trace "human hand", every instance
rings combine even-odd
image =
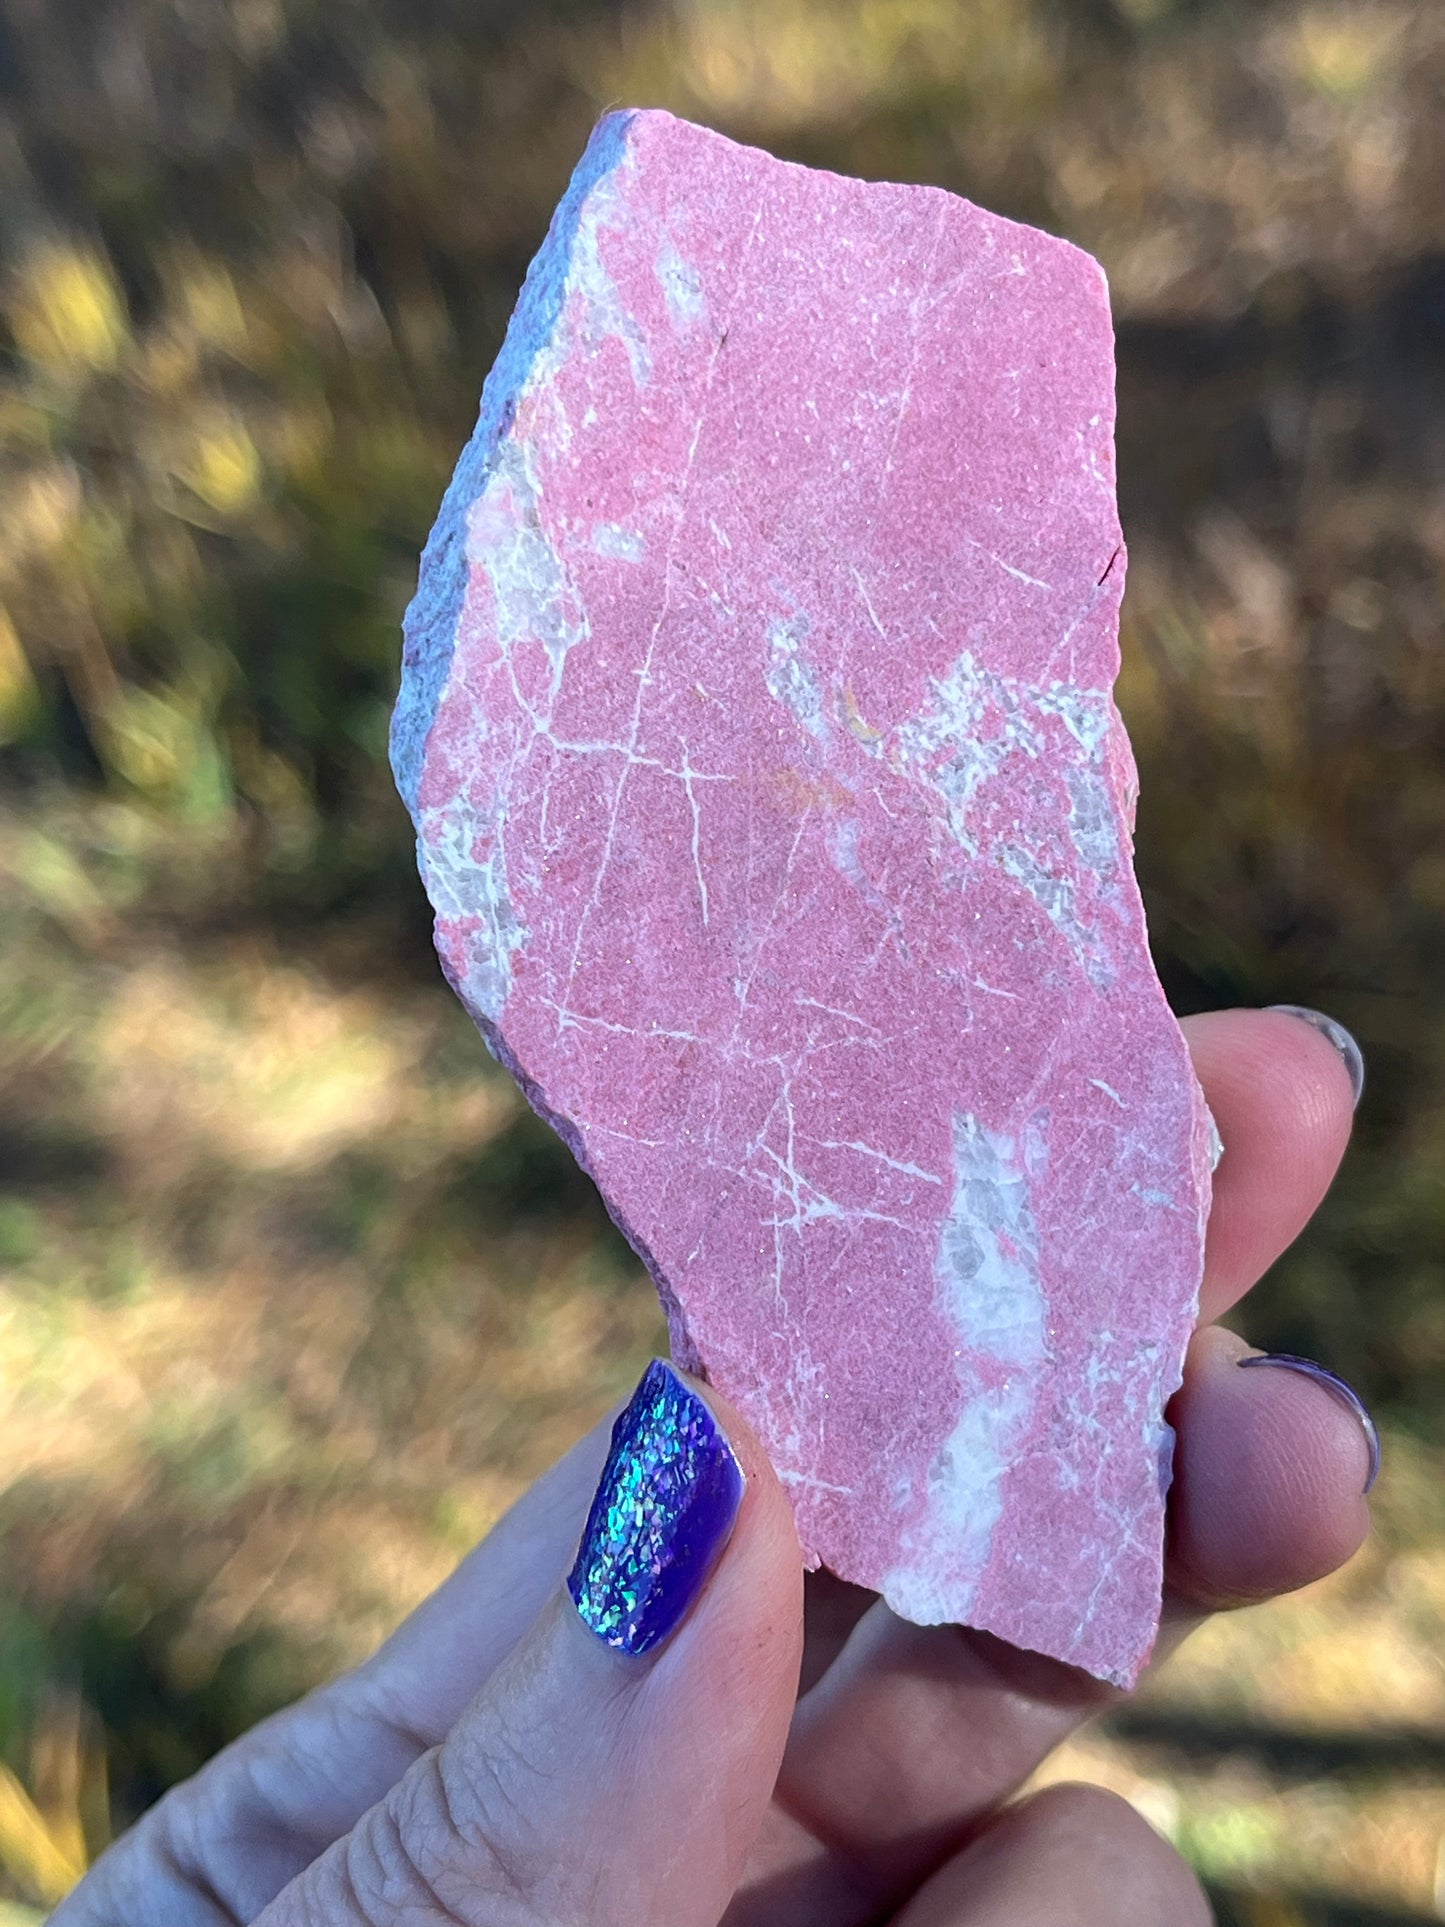
[[[588,1627],[564,1584],[609,1446],[601,1426],[547,1474],[369,1662],[248,1734],[152,1810],[54,1914],[53,1927],[538,1927],[950,1927],[1192,1927],[1210,1916],[1193,1874],[1127,1804],[1093,1788],[1059,1787],[1015,1802],[1027,1775],[1074,1726],[1117,1696],[1076,1671],[967,1629],[912,1627],[870,1596],[819,1573],[804,1581],[788,1503],[750,1432],[719,1397],[678,1389],[710,1476],[712,1530],[691,1506],[699,1566],[653,1614],[659,1642],[640,1658],[614,1649]],[[1293,1588],[1341,1564],[1365,1536],[1368,1440],[1344,1399],[1298,1371],[1238,1371],[1244,1342],[1207,1321],[1196,1335],[1171,1415],[1178,1430],[1162,1655],[1207,1611]],[[1319,1034],[1287,1013],[1231,1011],[1189,1021],[1190,1048],[1227,1149],[1217,1177],[1200,1318],[1211,1322],[1235,1303],[1301,1229],[1324,1193],[1346,1144],[1355,1093],[1341,1057]],[[732,1453],[743,1476],[733,1517]]]

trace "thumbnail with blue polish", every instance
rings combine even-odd
[[[648,1652],[674,1632],[699,1594],[732,1529],[745,1485],[741,1467],[704,1401],[664,1361],[651,1363],[631,1401],[614,1425],[609,1454],[567,1586],[583,1622],[607,1644],[634,1657]]]

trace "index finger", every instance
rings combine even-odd
[[[1327,1191],[1348,1143],[1355,1100],[1355,1087],[1342,1054],[1314,1024],[1282,1009],[1239,1009],[1192,1016],[1182,1025],[1225,1148],[1215,1178],[1200,1307],[1200,1324],[1211,1323],[1234,1305],[1302,1231]]]

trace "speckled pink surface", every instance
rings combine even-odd
[[[919,1622],[964,1621],[1124,1683],[1134,1680],[1156,1632],[1171,1433],[1162,1418],[1194,1316],[1209,1188],[1210,1121],[1150,963],[1130,857],[1134,764],[1111,697],[1124,558],[1114,496],[1112,330],[1102,272],[1075,248],[933,189],[861,183],[785,164],[657,112],[603,121],[537,258],[422,565],[393,740],[447,973],[497,1053],[583,1161],[660,1287],[680,1360],[704,1372],[748,1415],[792,1497],[805,1552]]]

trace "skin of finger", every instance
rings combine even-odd
[[[875,1593],[841,1580],[824,1568],[805,1575],[805,1644],[799,1692],[805,1693],[820,1680],[846,1644],[854,1629],[878,1598]]]
[[[639,1661],[613,1651],[585,1628],[565,1592],[559,1591],[463,1714],[445,1741],[418,1760],[389,1795],[264,1911],[257,1927],[373,1927],[585,1921],[600,1927],[714,1927],[740,1875],[771,1793],[795,1699],[802,1644],[801,1559],[789,1504],[755,1440],[730,1412],[724,1419],[746,1473],[746,1491],[727,1548],[682,1627],[655,1657]]]
[[[1175,1850],[1123,1799],[1096,1786],[1057,1785],[1003,1811],[985,1833],[934,1876],[896,1916],[892,1927],[1120,1927],[1211,1927],[1213,1914],[1195,1876]]]
[[[394,1718],[427,1745],[439,1743],[487,1676],[521,1639],[570,1568],[590,1502],[607,1455],[615,1408],[542,1476],[518,1500],[442,1586],[419,1605],[355,1675],[358,1695],[383,1716]],[[461,1627],[469,1629],[465,1641],[456,1636]]]
[[[1286,1372],[1239,1371],[1238,1360],[1254,1349],[1228,1330],[1216,1326],[1196,1334],[1184,1383],[1171,1408],[1177,1439],[1169,1554],[1170,1577],[1176,1591],[1196,1606],[1234,1606],[1292,1590],[1336,1569],[1357,1551],[1369,1531],[1369,1511],[1364,1492],[1370,1454],[1360,1423],[1339,1401],[1310,1379]]]
[[[1212,1323],[1241,1298],[1299,1234],[1323,1198],[1348,1143],[1353,1113],[1353,1095],[1348,1072],[1336,1051],[1316,1029],[1282,1012],[1243,1009],[1208,1013],[1186,1019],[1183,1026],[1194,1064],[1226,1150],[1215,1174],[1200,1311],[1201,1323]]]
[[[158,1854],[154,1837],[147,1851],[122,1854],[113,1849],[47,1919],[46,1927],[136,1927],[137,1922],[149,1927],[235,1927],[237,1916],[212,1895],[193,1886]]]
[[[911,1885],[1008,1797],[1076,1724],[1117,1697],[1085,1674],[974,1631],[912,1627],[879,1604],[866,1615],[833,1668],[799,1707],[772,1816],[729,1927],[772,1919],[754,1893],[788,1894],[788,1922],[848,1927]],[[1322,1386],[1293,1374],[1239,1371],[1236,1361],[1249,1348],[1234,1335],[1215,1328],[1197,1335],[1187,1361],[1184,1387],[1170,1410],[1179,1430],[1178,1473],[1170,1541],[1170,1592],[1157,1657],[1165,1657],[1210,1609],[1282,1592],[1332,1570],[1355,1551],[1369,1524],[1362,1493],[1368,1454],[1358,1423]]]

